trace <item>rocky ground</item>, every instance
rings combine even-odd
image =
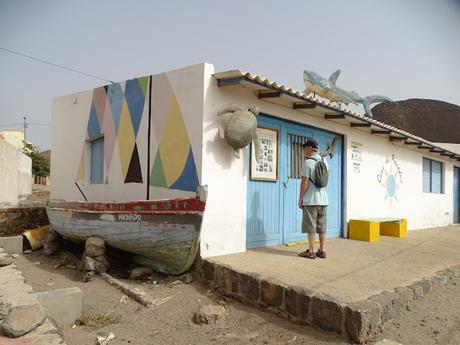
[[[188,284],[178,281],[176,277],[157,275],[151,275],[148,280],[142,281],[125,279],[131,267],[120,262],[109,273],[133,287],[143,288],[152,299],[163,298],[164,304],[148,308],[144,307],[126,296],[99,276],[86,284],[81,281],[82,273],[76,269],[75,254],[66,253],[53,257],[47,257],[39,250],[15,259],[16,264],[36,292],[67,287],[78,286],[83,292],[83,316],[76,326],[63,328],[66,343],[70,345],[94,344],[97,336],[107,336],[111,331],[115,336],[108,345],[127,344],[305,344],[349,344],[342,339],[307,326],[300,326],[232,300],[225,300],[195,281]],[[397,318],[386,324],[382,336],[404,344],[460,344],[460,278],[456,278],[447,285],[413,304]],[[224,306],[224,316],[215,324],[198,324],[194,322],[194,314],[206,305]]]

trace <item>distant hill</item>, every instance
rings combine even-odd
[[[39,153],[41,156],[49,162],[50,162],[50,158],[51,150],[49,149],[44,151],[43,151]]]
[[[404,101],[388,102],[381,103],[371,109],[375,119],[406,131],[426,139],[433,142],[460,144],[460,106],[438,100],[422,99],[409,99]]]

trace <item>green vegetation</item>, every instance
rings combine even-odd
[[[39,153],[38,148],[33,145],[27,142],[22,151],[28,156],[32,159],[32,175],[40,177],[47,177],[50,173],[50,169],[49,162]]]
[[[78,319],[77,319],[75,324],[78,326],[84,326],[94,328],[100,328],[116,323],[120,322],[121,317],[119,315],[107,313],[101,314],[89,314],[85,315]]]

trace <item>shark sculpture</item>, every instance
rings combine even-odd
[[[306,87],[305,92],[307,94],[311,92],[320,96],[328,99],[333,102],[339,102],[347,104],[352,103],[357,105],[362,104],[364,108],[366,115],[373,118],[373,116],[370,108],[371,104],[383,102],[387,101],[391,101],[391,99],[385,96],[377,95],[373,95],[365,97],[361,97],[356,91],[347,91],[337,86],[336,83],[341,71],[337,70],[327,79],[312,71],[306,70],[303,72],[304,83]]]

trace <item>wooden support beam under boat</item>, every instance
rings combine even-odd
[[[369,123],[361,123],[354,122],[350,123],[350,126],[353,127],[371,127],[371,124]]]
[[[279,91],[259,91],[258,94],[257,93],[259,99],[270,98],[279,97],[281,96],[281,92]]]
[[[430,148],[430,150],[428,151],[435,153],[443,153],[444,151],[434,148]]]
[[[409,141],[405,141],[404,144],[409,145],[421,145],[421,142],[414,141],[414,142]]]
[[[432,147],[429,146],[419,145],[418,148],[423,149],[429,149]]]
[[[243,80],[243,79],[240,75],[240,77],[231,78],[223,79],[218,79],[217,81],[217,85],[220,86],[225,86],[242,84]]]
[[[340,113],[342,114],[325,114],[324,117],[326,119],[345,119],[346,116],[345,113]]]
[[[305,103],[293,103],[293,109],[312,109],[316,107],[316,104],[309,102]]]
[[[371,133],[374,134],[391,134],[391,131],[389,130],[371,130]]]

